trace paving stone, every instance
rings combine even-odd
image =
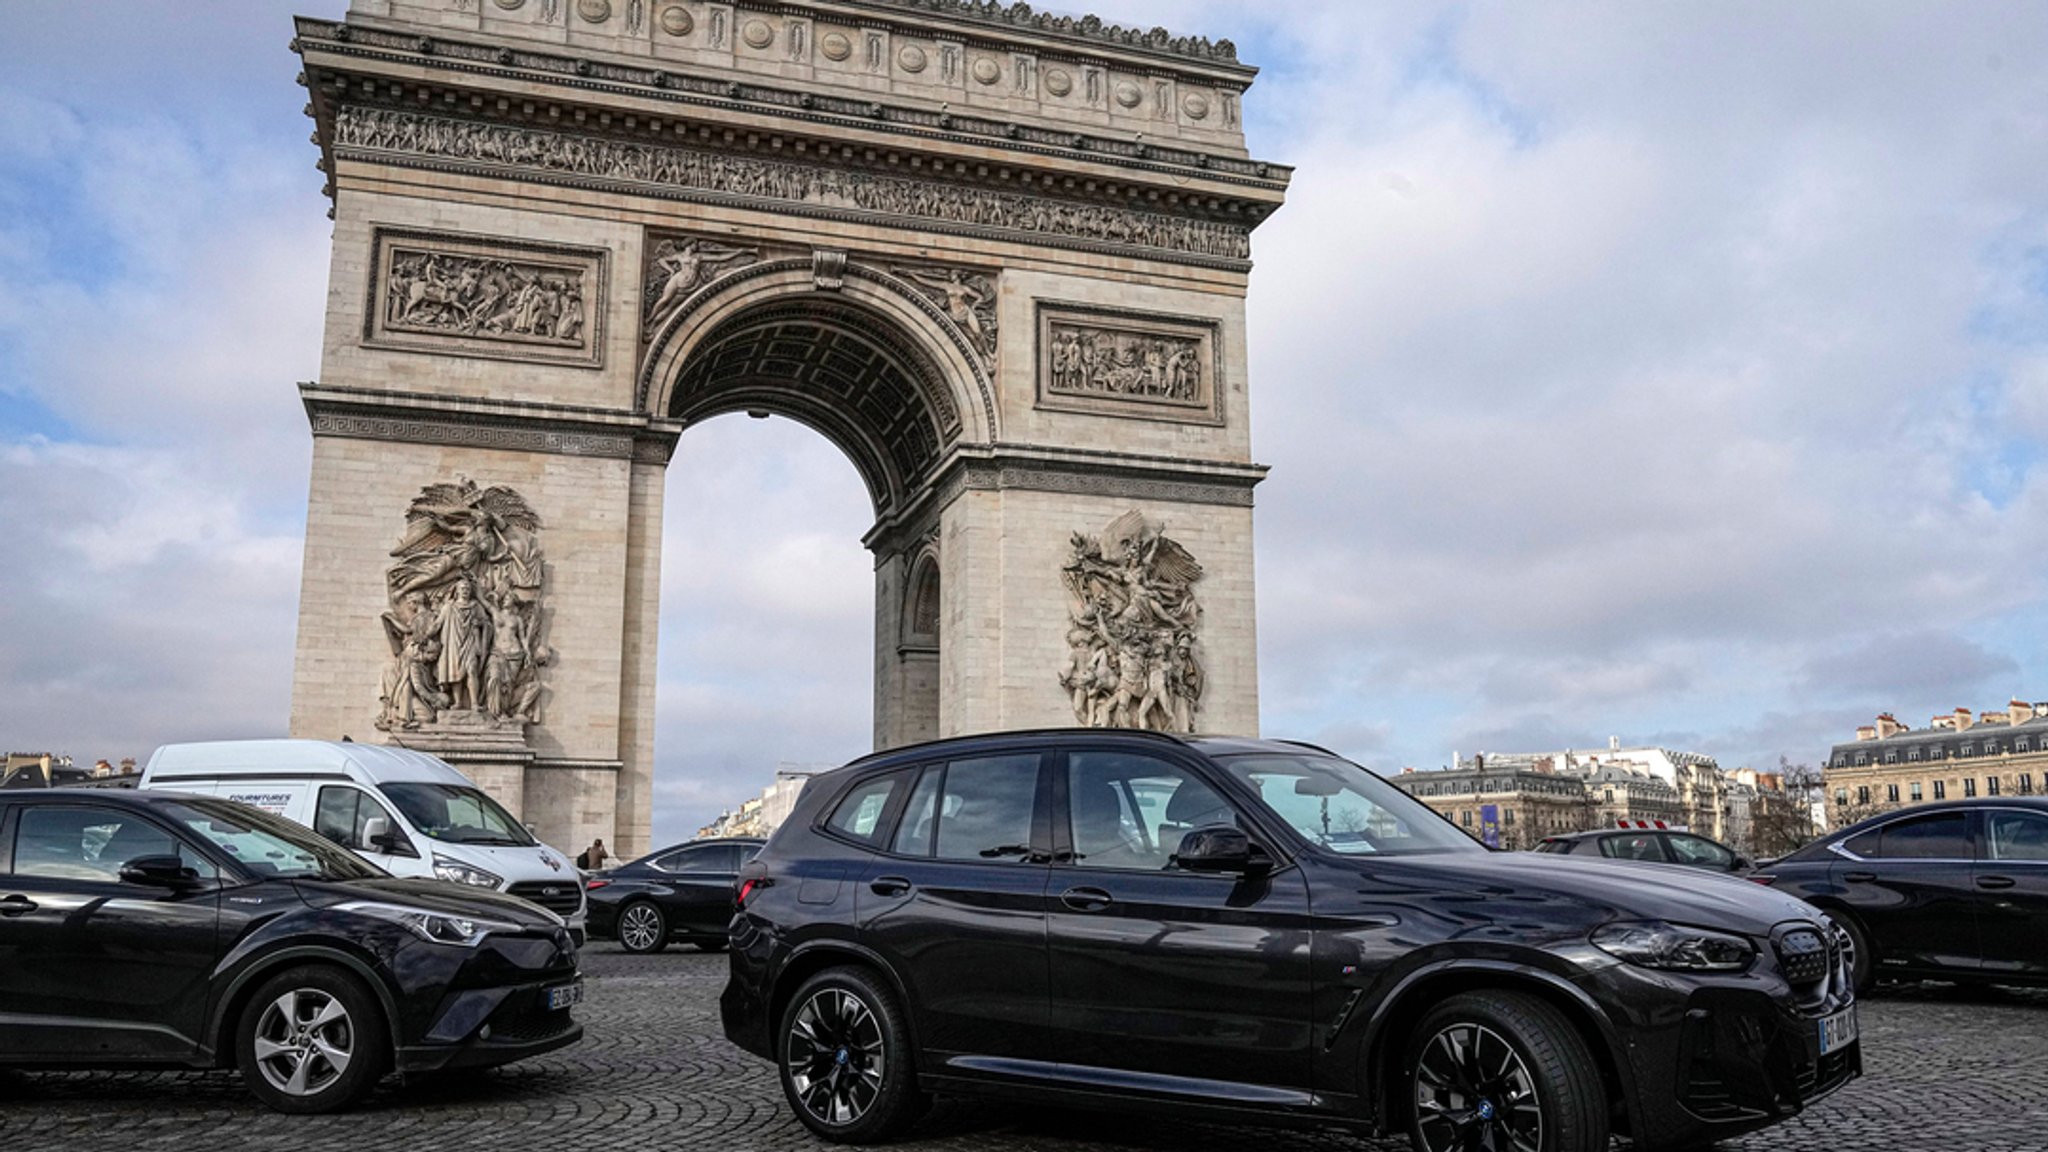
[[[386,1082],[355,1111],[332,1117],[288,1117],[258,1107],[229,1073],[0,1073],[0,1148],[8,1151],[162,1149],[262,1152],[338,1147],[434,1152],[443,1149],[697,1149],[826,1152],[786,1109],[772,1068],[726,1043],[718,1029],[716,999],[725,977],[726,959],[685,947],[652,957],[629,957],[607,943],[585,952],[587,1038],[575,1047],[496,1071]],[[1915,1152],[1938,1147],[1983,1152],[2048,1152],[2048,993],[1925,986],[1883,991],[1861,1007],[1867,1075],[1786,1124],[1718,1146],[1731,1152]],[[1169,1117],[942,1102],[903,1143],[921,1152],[1242,1152],[1301,1152],[1336,1148],[1380,1152],[1407,1148],[1406,1140],[1370,1141],[1335,1131],[1272,1130],[1190,1123]]]

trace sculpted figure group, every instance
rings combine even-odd
[[[1062,574],[1070,595],[1069,655],[1060,673],[1060,684],[1069,691],[1077,723],[1091,727],[1129,727],[1181,733],[1194,732],[1205,680],[1197,636],[1202,613],[1192,587],[1202,576],[1201,565],[1160,527],[1133,510],[1116,520],[1099,536],[1073,534],[1071,557]]]
[[[386,284],[386,328],[496,338],[579,347],[583,346],[586,311],[581,273],[575,269],[552,268],[446,253],[401,250],[395,253]]]
[[[428,485],[407,511],[407,532],[391,554],[397,559],[386,572],[390,607],[381,617],[392,656],[379,686],[379,729],[404,730],[457,721],[504,724],[540,721],[541,673],[553,654],[540,640],[540,597],[544,576],[537,516],[518,493],[501,485],[483,489],[466,477],[457,482]]]
[[[1054,324],[1051,334],[1052,389],[1057,392],[1193,402],[1201,399],[1202,371],[1199,340]]]

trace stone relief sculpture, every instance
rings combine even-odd
[[[687,237],[661,239],[651,252],[642,294],[646,302],[642,328],[643,343],[666,322],[696,290],[734,269],[756,262],[760,257],[759,249],[728,246],[700,238]]]
[[[483,123],[397,110],[349,106],[335,116],[333,139],[336,149],[390,152],[497,166],[525,167],[552,173],[845,210],[903,216],[958,227],[993,229],[1187,253],[1202,257],[1245,261],[1250,255],[1249,229],[1245,226],[978,187],[567,133],[549,129]]]
[[[383,327],[385,331],[475,337],[517,343],[581,349],[587,346],[587,306],[584,268],[572,265],[550,265],[418,249],[392,248],[385,282]]]
[[[1202,578],[1203,568],[1182,545],[1167,536],[1164,528],[1133,510],[1114,520],[1098,537],[1074,533],[1071,556],[1062,573],[1070,597],[1069,653],[1058,680],[1069,693],[1077,723],[1090,727],[1130,727],[1182,733],[1194,731],[1205,681],[1198,640],[1202,611],[1192,587]]]
[[[891,269],[896,275],[909,281],[942,308],[988,365],[994,366],[999,346],[996,309],[997,293],[993,279],[989,276],[954,268],[932,267],[920,268],[899,266]]]
[[[427,485],[408,508],[406,532],[391,554],[396,560],[387,570],[388,609],[381,618],[392,657],[380,681],[377,727],[390,732],[457,727],[516,727],[540,721],[541,669],[552,662],[553,654],[541,641],[541,596],[545,574],[538,534],[540,519],[517,491],[501,486],[482,488],[465,476],[456,482]]]
[[[1198,338],[1170,336],[1054,321],[1050,325],[1050,391],[1057,393],[1198,403],[1203,401],[1202,341]]]

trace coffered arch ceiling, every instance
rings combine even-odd
[[[893,512],[930,476],[959,432],[957,419],[947,419],[931,398],[948,394],[938,370],[891,321],[849,301],[812,298],[761,303],[729,317],[705,336],[683,364],[669,398],[667,415],[686,426],[733,411],[785,416],[813,427],[848,455],[867,486],[879,518]]]

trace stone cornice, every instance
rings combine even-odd
[[[990,4],[969,0],[838,0],[842,6],[904,13],[925,24],[938,20],[1029,32],[1075,42],[1085,50],[1105,46],[1120,52],[1142,52],[1225,66],[1249,79],[1258,69],[1239,63],[1234,43],[1228,39],[1214,40],[1204,37],[1176,36],[1161,26],[1148,31],[1106,23],[1094,15],[1075,17],[1035,11],[1026,3]]]
[[[445,73],[530,83],[536,81],[591,95],[622,95],[676,106],[676,116],[692,108],[774,116],[801,125],[903,137],[905,146],[967,144],[1019,154],[1018,164],[1042,158],[1069,166],[1075,163],[1107,165],[1162,177],[1177,185],[1192,179],[1246,188],[1270,212],[1293,174],[1289,166],[1166,143],[1011,121],[972,111],[949,110],[818,93],[771,84],[751,77],[741,80],[692,75],[687,66],[659,67],[658,62],[618,63],[534,47],[515,48],[474,42],[443,34],[429,37],[365,26],[300,17],[293,47],[315,67],[311,52],[368,62],[429,67]]]
[[[609,459],[666,465],[681,431],[674,423],[635,413],[597,408],[331,386],[305,381],[299,388],[314,436],[506,450]]]

